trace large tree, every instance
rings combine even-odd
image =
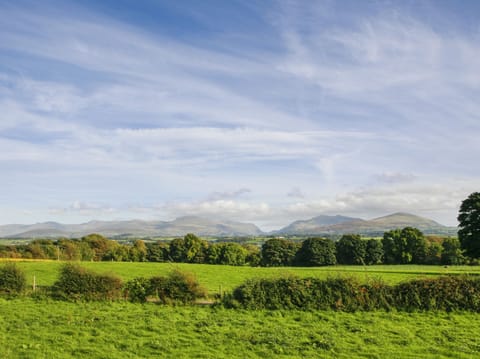
[[[341,239],[335,243],[336,247],[336,256],[338,264],[361,265],[367,264],[365,262],[366,253],[367,241],[361,239],[360,235],[352,234],[346,234],[341,237]]]
[[[292,265],[299,247],[296,243],[284,239],[278,238],[273,238],[268,240],[262,245],[261,254],[261,264],[264,266],[285,266]]]
[[[447,264],[456,265],[463,264],[464,262],[463,254],[462,253],[460,241],[454,237],[448,237],[442,242],[443,251],[441,256],[441,260],[442,264]]]
[[[199,238],[195,234],[189,233],[183,238],[177,238],[171,241],[169,247],[169,251],[171,259],[175,262],[200,263],[205,263],[205,259],[208,247],[208,242]]]
[[[302,242],[302,245],[300,249],[297,254],[297,264],[301,266],[319,266],[336,265],[336,253],[335,244],[332,240],[325,238],[309,238]]]
[[[465,250],[465,254],[472,258],[480,258],[480,192],[475,192],[462,202],[458,216],[459,226],[458,236],[460,240],[462,248]]]
[[[384,253],[384,260],[386,264],[422,264],[425,262],[427,247],[426,241],[422,232],[415,228],[410,227],[406,227],[401,230],[397,229],[385,232],[382,241]]]
[[[366,251],[365,262],[366,264],[371,265],[382,263],[382,261],[384,253],[382,243],[381,241],[373,238],[368,240],[367,241]]]

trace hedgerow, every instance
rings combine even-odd
[[[293,277],[273,279],[255,279],[249,280],[234,290],[231,294],[224,297],[222,303],[225,307],[252,309],[283,309],[334,310],[350,312],[360,310],[366,311],[375,310],[389,310],[393,309],[407,311],[445,310],[445,311],[464,310],[480,312],[480,278],[464,276],[445,276],[432,279],[419,279],[392,286],[387,285],[380,281],[376,280],[366,284],[361,284],[354,278],[346,277],[328,278],[324,280],[313,278],[301,278]]]

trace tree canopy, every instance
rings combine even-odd
[[[460,240],[462,248],[465,250],[466,255],[472,258],[480,258],[480,192],[471,193],[468,198],[463,201],[460,207],[458,218],[459,226],[458,236]]]
[[[332,240],[324,238],[309,238],[302,242],[302,245],[297,254],[297,261],[298,265],[305,266],[319,266],[336,265],[335,244]]]

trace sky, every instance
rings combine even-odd
[[[443,224],[456,226],[459,205],[470,193],[480,190],[480,1],[377,1],[242,1],[150,0],[62,1],[0,0],[0,224],[44,222],[81,223],[93,220],[169,220],[186,215],[251,222],[265,230],[278,229],[295,220],[339,214],[369,219],[397,212],[408,212],[433,219]]]

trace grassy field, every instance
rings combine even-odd
[[[154,304],[108,303],[73,303],[49,301],[36,301],[24,298],[6,301],[0,298],[0,353],[3,358],[231,358],[478,358],[480,354],[480,315],[470,313],[401,313],[371,312],[343,313],[339,312],[263,311],[252,312],[203,307],[165,307]]]
[[[177,263],[173,264],[167,263],[108,262],[81,262],[80,264],[97,272],[115,273],[125,280],[140,276],[150,277],[156,275],[163,275],[175,268],[195,273],[199,282],[212,294],[218,293],[221,287],[223,291],[229,291],[249,278],[268,277],[276,277],[285,275],[310,276],[322,278],[339,275],[354,276],[365,282],[372,278],[380,278],[391,284],[414,278],[421,278],[449,274],[480,274],[480,267],[462,266],[450,266],[446,268],[442,266],[398,265],[360,266],[338,266],[307,268],[291,267],[266,268],[255,267],[241,267]],[[62,262],[54,261],[18,261],[17,264],[26,272],[29,283],[31,284],[35,275],[37,285],[44,286],[50,286],[56,279]]]
[[[382,311],[349,313],[329,311],[250,311],[198,306],[170,307],[149,303],[141,305],[124,302],[107,303],[103,302],[79,303],[59,302],[47,298],[37,300],[25,297],[11,300],[0,299],[0,358],[210,358],[476,358],[480,357],[480,316],[475,313],[451,313],[441,312],[411,313]],[[164,274],[175,268],[194,272],[201,283],[214,295],[219,289],[230,290],[250,277],[272,277],[287,274],[321,277],[336,275],[353,275],[365,280],[379,276],[389,283],[415,278],[454,273],[480,274],[480,267],[397,266],[298,268],[261,268],[154,263],[83,262],[82,265],[95,271],[116,273],[126,280],[138,276],[150,276]],[[25,270],[31,283],[34,274],[39,285],[52,285],[63,262],[51,261],[18,261],[18,265]]]

